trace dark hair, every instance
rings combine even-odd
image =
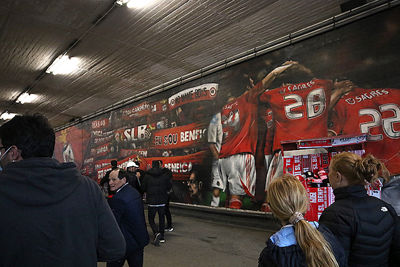
[[[120,179],[124,178],[128,179],[128,175],[126,171],[122,169],[119,169],[118,178]]]
[[[314,78],[314,76],[311,70],[304,66],[300,64],[291,67],[278,76],[272,83],[269,87],[271,89],[275,88],[280,87],[284,84],[295,84],[304,82],[308,82]]]
[[[152,163],[152,167],[155,168],[161,168],[162,162],[161,160],[153,160]]]
[[[203,192],[210,190],[210,184],[208,172],[209,170],[203,166],[201,166],[196,164],[194,165],[193,165],[192,169],[189,174],[189,178],[192,173],[195,175],[195,182],[202,185],[200,189],[199,187],[199,191],[205,191]]]
[[[39,114],[32,115],[17,116],[0,127],[0,136],[3,146],[8,147],[15,145],[22,151],[21,156],[25,159],[33,157],[52,157],[54,151],[55,139],[55,134],[46,117]]]
[[[113,167],[117,167],[118,163],[117,160],[112,160],[111,163],[112,168]]]

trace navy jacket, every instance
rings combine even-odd
[[[133,251],[144,248],[149,242],[149,237],[145,221],[142,198],[139,192],[128,184],[126,184],[109,200],[109,204],[125,238],[126,244],[126,252],[127,254]]]
[[[267,246],[262,251],[259,258],[259,267],[307,267],[305,256],[297,242],[294,231],[294,227],[291,225],[281,227],[281,230],[272,235],[266,242]],[[340,267],[346,266],[346,261],[343,248],[333,234],[328,229],[321,225],[318,229],[330,245],[333,251],[335,257]],[[310,223],[317,227],[318,227],[318,223]]]
[[[326,225],[335,235],[341,243],[345,250],[349,266],[361,266],[365,267],[372,266],[380,267],[391,266],[399,266],[400,259],[399,256],[400,247],[398,219],[394,210],[391,205],[375,197],[368,196],[364,186],[358,185],[334,189],[335,198],[335,202],[323,212],[320,218],[320,224]],[[395,265],[390,265],[390,260],[398,261]]]
[[[0,175],[0,248],[2,252],[0,258],[0,266],[48,266],[73,267],[80,266],[84,267],[97,266],[97,261],[112,261],[123,257],[125,253],[125,241],[110,209],[98,185],[92,180],[80,174],[74,163],[60,163],[56,160],[51,158],[32,158],[8,164]]]

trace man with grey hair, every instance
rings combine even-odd
[[[110,179],[109,183],[111,191],[115,192],[115,195],[109,200],[109,204],[112,210],[126,241],[126,251],[125,256],[118,260],[107,264],[107,267],[122,267],[127,259],[129,266],[139,267],[143,266],[144,247],[149,243],[149,238],[146,226],[144,214],[144,209],[141,195],[138,191],[132,188],[127,180],[128,173],[121,169],[116,169],[110,172]]]

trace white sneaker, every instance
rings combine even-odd
[[[160,241],[161,235],[162,234],[158,233],[155,235],[155,237],[153,242],[154,246],[159,246],[160,245]]]

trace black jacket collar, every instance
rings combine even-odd
[[[353,185],[351,186],[343,187],[335,189],[334,191],[335,199],[337,200],[346,198],[351,197],[363,197],[367,196],[367,193],[365,188],[364,185]]]

